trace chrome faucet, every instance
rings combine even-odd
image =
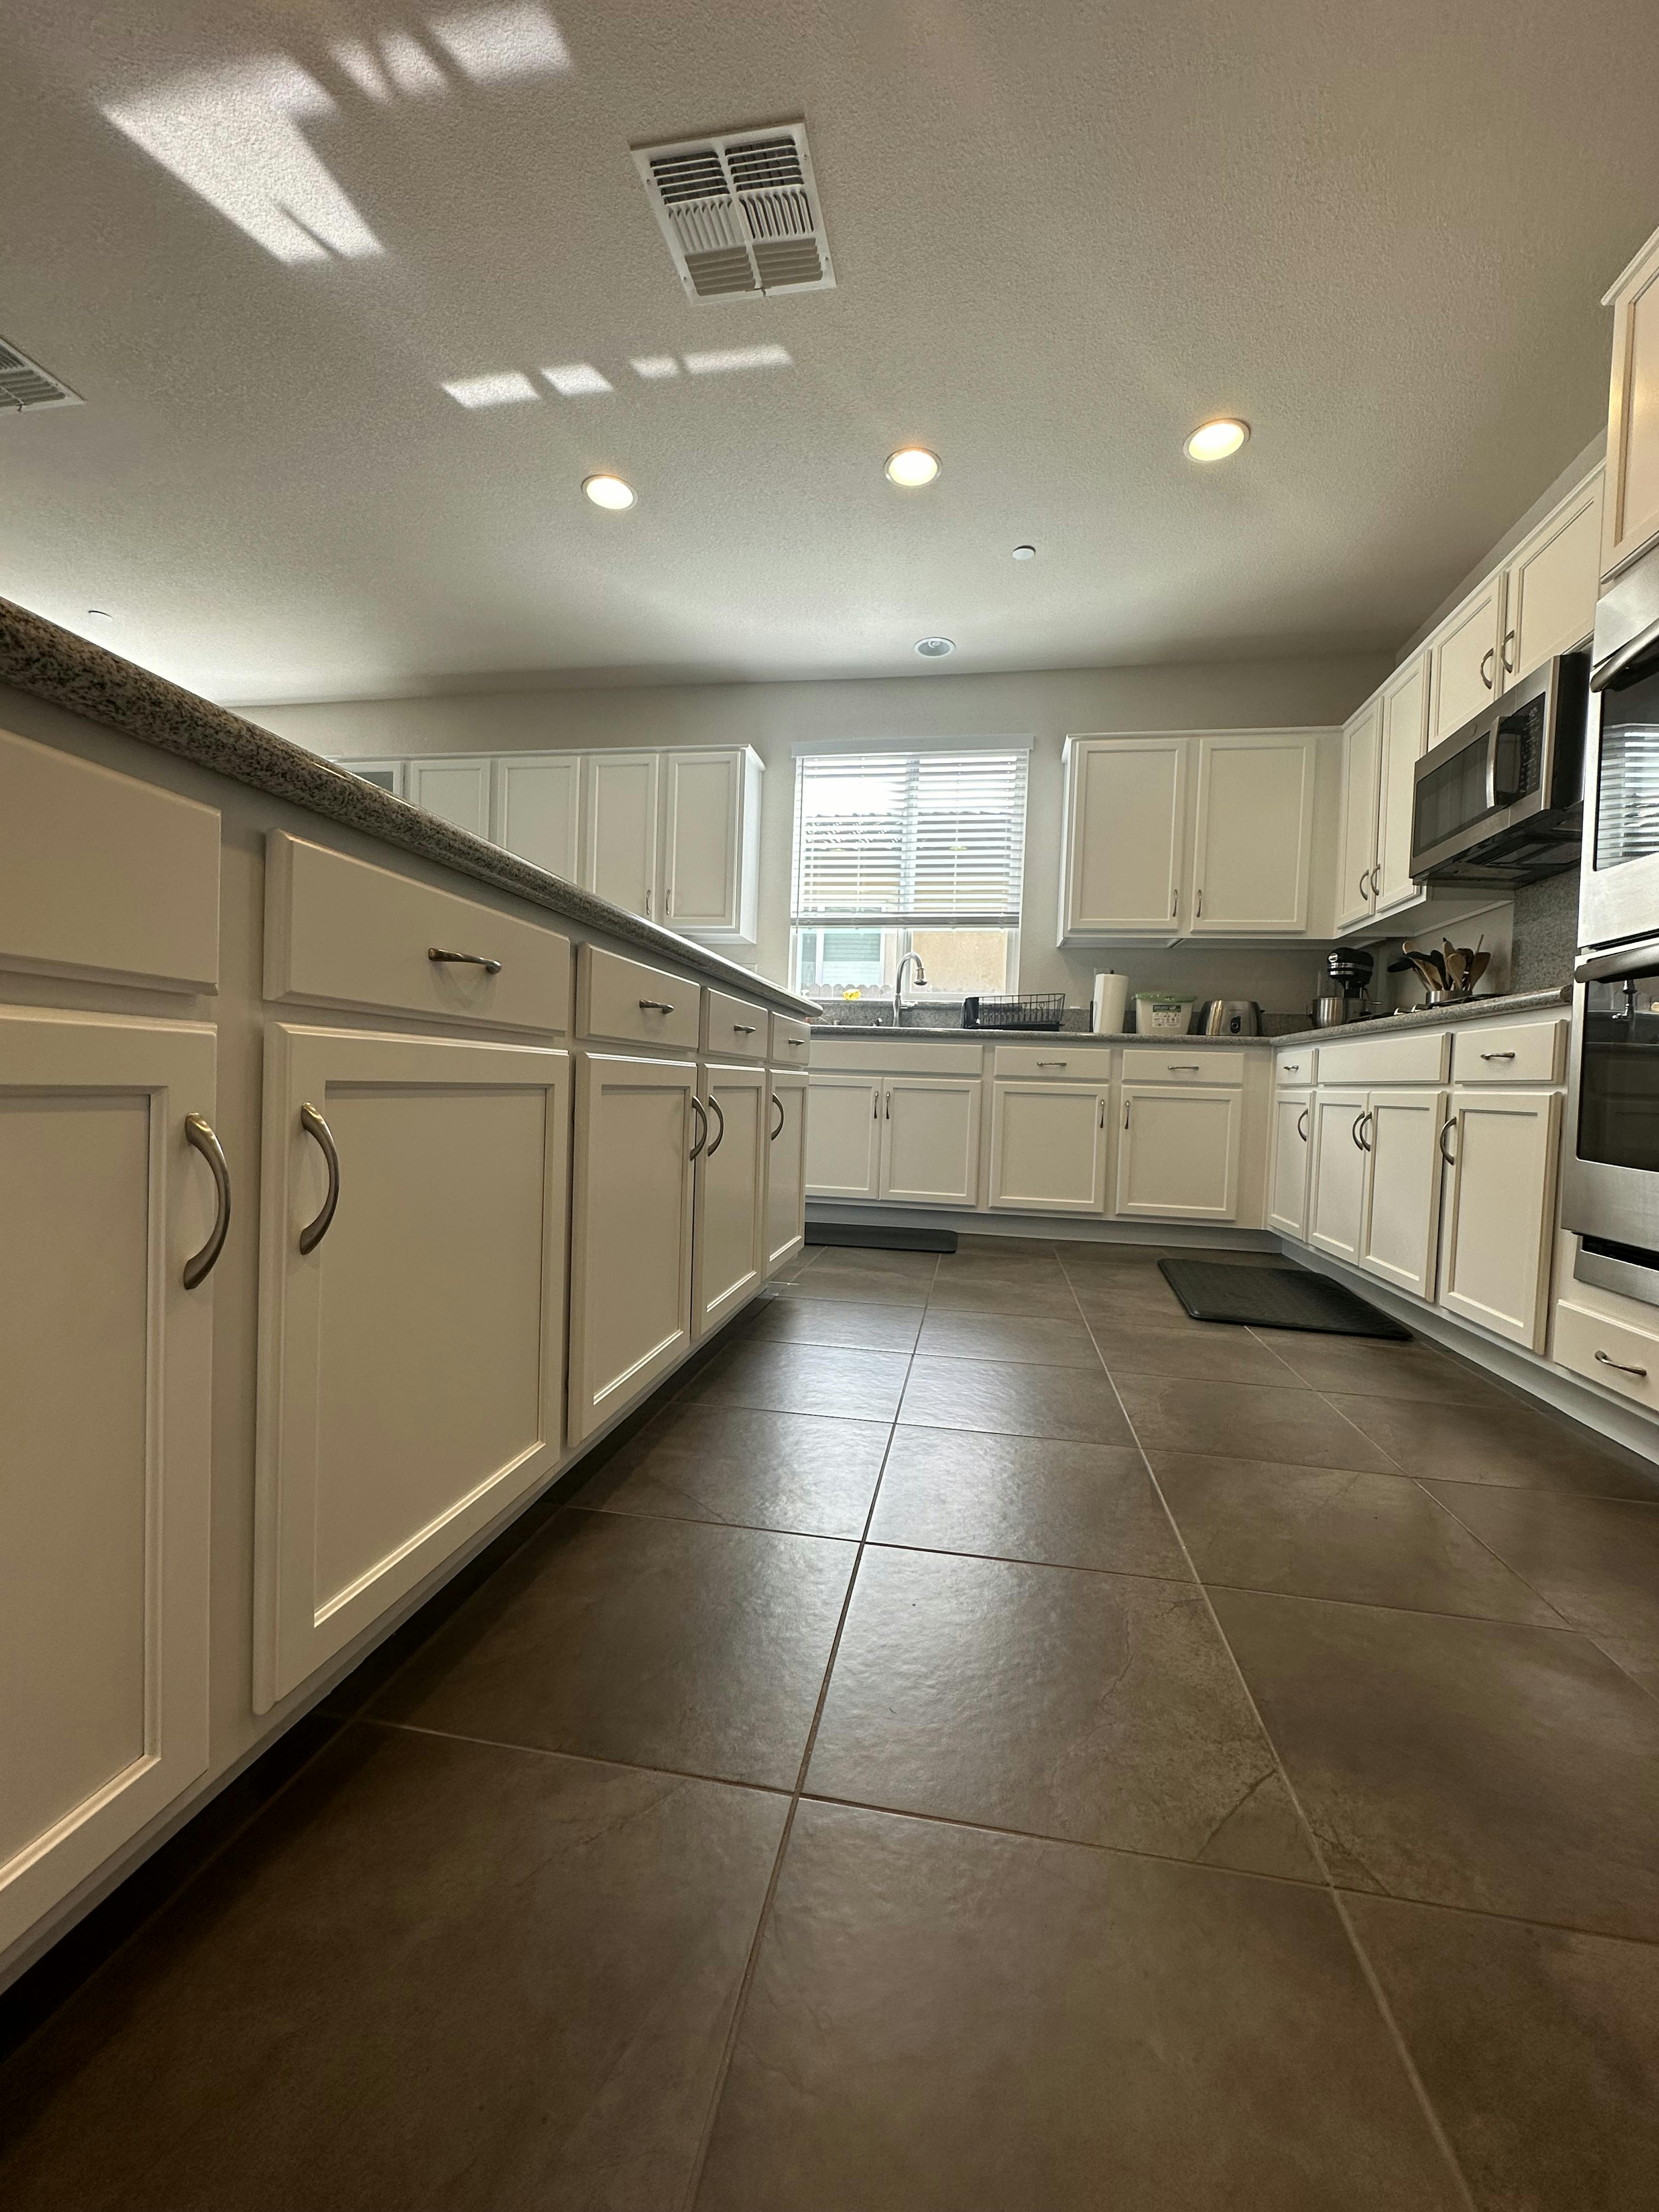
[[[927,982],[921,958],[913,951],[905,955],[898,963],[894,986],[893,1018],[895,1027],[902,1024],[902,991],[907,967],[914,963],[915,972],[915,982],[924,988]]]

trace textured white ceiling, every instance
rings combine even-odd
[[[913,641],[941,631],[960,642],[951,668],[1010,670],[1395,645],[1595,432],[1605,407],[1608,327],[1598,296],[1659,218],[1659,9],[1645,0],[1388,0],[1366,8],[1317,0],[932,0],[551,2],[571,62],[565,73],[472,82],[428,27],[487,0],[254,5],[248,0],[12,0],[0,38],[0,134],[8,152],[0,331],[85,395],[86,407],[0,420],[0,591],[215,696],[254,701],[416,691],[533,672],[665,678],[921,673]],[[806,116],[840,288],[791,300],[692,307],[681,294],[629,158],[630,143]],[[101,111],[161,112],[198,71],[215,84],[310,81],[327,95],[296,127],[380,251],[283,261],[181,183]],[[422,34],[441,82],[379,105],[354,86],[334,50],[398,30]],[[591,362],[615,390],[469,412],[441,389],[447,380]],[[645,380],[629,358],[781,344],[791,366]],[[1216,410],[1244,414],[1256,432],[1240,459],[1200,471],[1180,452],[1193,423]],[[928,493],[894,492],[879,465],[905,441],[936,446],[945,472]],[[589,508],[577,486],[595,468],[625,473],[641,501],[621,518]]]

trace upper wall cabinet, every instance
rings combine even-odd
[[[747,747],[704,751],[670,752],[665,757],[664,905],[672,927],[706,936],[754,941],[757,930],[760,788],[763,769],[758,756]]]
[[[1343,734],[1343,824],[1339,849],[1336,906],[1338,929],[1343,932],[1369,922],[1376,908],[1379,781],[1381,763],[1382,704],[1380,696],[1373,696],[1346,726]]]
[[[1262,735],[1252,732],[1207,736],[1199,739],[1190,930],[1193,934],[1297,935],[1307,929],[1316,741],[1305,733]]]
[[[647,919],[663,920],[659,877],[659,760],[655,752],[619,753],[590,756],[584,763],[586,855],[583,885],[610,902]]]
[[[1601,571],[1605,577],[1624,565],[1659,533],[1659,232],[1656,233],[1602,301],[1614,309],[1608,429],[1607,487],[1601,539]]]
[[[1431,746],[1455,732],[1505,688],[1498,669],[1503,641],[1504,577],[1501,570],[1486,578],[1438,629],[1428,642],[1431,672]]]
[[[580,754],[504,757],[494,763],[492,838],[510,851],[567,881],[580,882],[581,843],[580,757]]]
[[[1605,471],[1598,468],[1531,533],[1505,566],[1505,623],[1501,663],[1504,688],[1556,654],[1580,644],[1593,630],[1597,587]]]
[[[411,760],[406,766],[403,795],[414,804],[456,827],[483,837],[489,836],[491,819],[491,761],[486,757]]]
[[[1189,747],[1180,737],[1070,738],[1066,744],[1066,817],[1060,939],[1177,934]]]

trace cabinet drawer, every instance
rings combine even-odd
[[[1090,1046],[1073,1047],[1058,1039],[1048,1045],[999,1046],[994,1048],[994,1073],[1000,1077],[1050,1078],[1061,1080],[1085,1080],[1098,1084],[1110,1080],[1112,1053],[1111,1047]]]
[[[1563,1300],[1556,1306],[1553,1356],[1557,1363],[1659,1413],[1659,1337],[1622,1322],[1611,1321],[1586,1308]]]
[[[1391,1036],[1373,1036],[1320,1047],[1318,1074],[1321,1085],[1372,1085],[1419,1082],[1435,1083],[1445,1081],[1449,1065],[1450,1038],[1447,1031],[1421,1030]]]
[[[763,1060],[765,1055],[769,1033],[769,1014],[764,1007],[717,990],[707,989],[704,1049],[711,1054],[725,1058]]]
[[[770,1015],[769,1057],[781,1066],[805,1066],[808,1063],[811,1053],[811,1030],[808,1023],[775,1012]]]
[[[821,1038],[815,1041],[811,1064],[814,1071],[867,1071],[878,1075],[975,1076],[982,1072],[982,1048],[977,1043],[936,1042],[900,1042],[896,1036],[846,1040]]]
[[[1224,1048],[1182,1049],[1178,1039],[1164,1048],[1124,1048],[1122,1075],[1126,1083],[1179,1084],[1200,1082],[1210,1085],[1237,1085],[1243,1083],[1246,1054],[1242,1050]]]
[[[0,966],[208,994],[217,989],[220,817],[216,811],[163,789],[9,732],[0,732]]]
[[[1565,1021],[1545,1023],[1477,1025],[1452,1034],[1452,1079],[1460,1085],[1516,1081],[1553,1083],[1561,1080],[1565,1062]]]
[[[265,998],[416,1016],[428,1020],[553,1032],[568,1029],[571,942],[562,934],[278,831],[267,836],[264,988]],[[476,957],[445,962],[430,957],[434,950]],[[476,962],[500,962],[493,975]]]
[[[1319,1050],[1317,1047],[1304,1046],[1278,1054],[1275,1062],[1275,1077],[1277,1086],[1281,1089],[1304,1089],[1317,1082],[1319,1069]]]
[[[578,956],[578,1024],[580,1033],[587,1036],[670,1046],[683,1050],[695,1050],[700,1036],[702,987],[687,978],[590,945],[582,945]]]

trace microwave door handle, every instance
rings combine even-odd
[[[1486,795],[1485,811],[1489,814],[1496,810],[1499,804],[1498,780],[1498,725],[1494,721],[1483,732],[1481,739],[1486,750]]]
[[[1648,672],[1645,663],[1659,660],[1659,618],[1656,619],[1592,671],[1589,683],[1592,694],[1619,688]]]

